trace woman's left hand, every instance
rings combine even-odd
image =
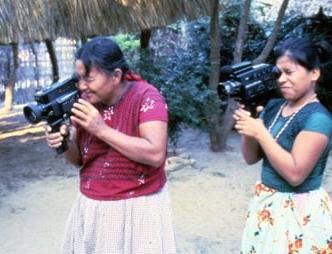
[[[250,137],[254,138],[258,138],[258,136],[266,130],[266,129],[263,122],[260,118],[254,118],[252,117],[250,112],[245,110],[244,109],[242,105],[241,107],[234,112],[233,118],[234,118],[236,122],[234,128],[241,134]]]
[[[79,99],[78,102],[74,103],[72,110],[72,113],[71,120],[81,126],[90,133],[94,134],[95,135],[101,130],[107,127],[105,123],[103,118],[100,113],[92,104],[87,101],[83,99]]]

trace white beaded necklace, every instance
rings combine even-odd
[[[279,131],[274,138],[276,140],[278,139],[283,132],[288,126],[290,123],[301,109],[308,104],[316,100],[317,95],[315,93],[313,97],[312,97],[300,107],[293,113],[291,115],[284,125]],[[273,127],[277,121],[282,112],[282,111],[287,104],[287,100],[280,108],[273,120],[271,124],[268,128],[268,130],[271,134],[272,133],[271,131]]]

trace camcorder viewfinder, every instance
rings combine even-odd
[[[51,127],[53,132],[58,132],[61,125],[65,123],[69,118],[71,114],[71,109],[74,103],[79,97],[77,86],[78,79],[75,75],[71,77],[64,80],[56,82],[38,91],[34,95],[34,102],[28,105],[23,108],[23,112],[26,120],[32,124],[36,124],[42,121],[46,121]],[[67,150],[67,144],[64,140],[59,148],[56,149],[57,153],[60,154]]]
[[[238,64],[223,66],[220,70],[220,82],[217,88],[219,97],[223,101],[227,101],[228,98],[233,98],[246,106],[247,109],[254,115],[256,115],[256,106],[265,106],[270,99],[276,97],[280,97],[279,89],[277,84],[277,80],[280,76],[280,71],[275,67],[269,64],[263,63],[254,65],[249,61],[245,61]]]

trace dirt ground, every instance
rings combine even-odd
[[[41,126],[32,126],[27,124],[22,114],[22,108],[17,107],[11,114],[0,114],[0,226],[1,230],[0,245],[0,254],[16,254],[20,253],[37,254],[59,254],[59,249],[67,216],[72,203],[77,194],[78,188],[78,169],[67,164],[62,157],[56,156],[55,152],[48,148],[43,138],[43,132]],[[214,153],[209,150],[207,135],[197,131],[187,130],[182,133],[177,149],[177,156],[169,157],[167,166],[168,186],[171,195],[178,250],[179,254],[228,254],[239,253],[240,240],[247,208],[251,198],[254,184],[259,178],[260,164],[249,166],[245,165],[240,154],[240,137],[234,132],[229,139],[226,151],[222,153]],[[332,194],[332,158],[329,158],[324,184],[327,190]]]

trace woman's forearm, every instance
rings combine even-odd
[[[244,135],[242,135],[242,143],[241,148],[243,156],[247,164],[251,165],[257,162],[262,158],[262,154],[260,146],[258,142],[253,138],[248,137]]]
[[[275,141],[271,134],[267,132],[259,136],[257,140],[264,151],[265,155],[275,170],[291,185],[296,186],[302,183],[310,173],[314,166],[316,164],[328,143],[328,138],[322,134],[309,132],[301,132],[296,139],[290,152],[286,150]]]
[[[76,128],[72,127],[71,127],[69,131],[69,135],[67,139],[65,140],[67,143],[67,149],[64,154],[65,157],[68,162],[76,166],[81,166],[82,162],[81,157],[81,155],[77,141],[77,132]]]
[[[129,136],[116,130],[112,128],[103,128],[103,130],[97,133],[96,132],[97,137],[107,143],[119,152],[130,159],[137,162],[155,167],[159,167],[164,161],[166,156],[167,136],[167,124],[165,123],[156,121],[143,124],[139,127],[141,136],[137,137]]]

